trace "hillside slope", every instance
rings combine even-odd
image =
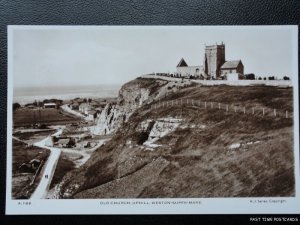
[[[187,83],[165,81],[150,79],[137,79],[121,87],[119,103],[115,108],[122,108],[126,119],[120,120],[109,119],[110,121],[103,119],[102,124],[107,123],[115,134],[111,141],[96,151],[87,163],[80,168],[66,175],[61,185],[60,198],[132,198],[183,197],[220,197],[293,196],[295,192],[294,187],[293,124],[291,114],[286,118],[278,112],[292,112],[293,106],[292,88],[282,88],[262,86],[248,87],[214,86],[208,87]],[[257,111],[253,114],[249,113],[253,106],[256,110],[264,108],[265,116]],[[221,108],[214,106],[209,107],[209,102],[222,103]],[[278,111],[277,116],[271,116],[275,107]],[[243,106],[247,107],[247,113],[240,112]],[[233,107],[238,107],[238,112],[233,111]],[[178,104],[182,99],[186,104]],[[194,103],[201,101],[198,106]],[[205,109],[204,102],[208,104]]]

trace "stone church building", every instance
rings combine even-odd
[[[203,66],[189,66],[183,58],[181,59],[176,68],[177,68],[176,75],[182,77],[186,77],[190,76],[199,77],[205,79],[228,79],[230,76],[230,79],[243,79],[244,75],[244,68],[243,64],[241,60],[226,61],[225,56],[225,44],[219,44],[221,45],[216,44],[216,45],[205,46],[205,50]]]

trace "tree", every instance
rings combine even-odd
[[[291,79],[287,76],[285,76],[284,75],[283,80],[289,80]]]
[[[18,103],[13,103],[13,111],[14,111],[21,107],[22,106]]]
[[[251,73],[249,74],[245,74],[246,81],[247,80],[255,80],[255,74]]]
[[[262,78],[260,77],[258,77],[258,80],[262,80]]]
[[[76,144],[76,142],[74,138],[70,138],[68,144],[69,149],[70,148],[75,146]]]
[[[275,80],[275,77],[274,76],[270,76],[269,75],[268,80]]]

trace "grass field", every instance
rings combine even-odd
[[[35,109],[21,108],[13,112],[13,121],[14,127],[26,126],[30,126],[35,123],[38,123],[48,125],[56,125],[72,123],[81,121],[81,120],[70,115],[64,112],[62,112],[58,109],[39,109],[41,110]]]
[[[49,135],[53,134],[57,131],[53,129],[54,130],[43,130],[28,132],[16,132],[12,135],[22,140],[23,140],[27,143],[31,143],[31,144],[39,141],[45,138]]]

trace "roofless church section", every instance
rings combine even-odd
[[[203,76],[203,67],[201,66],[188,66],[188,65],[184,59],[182,58],[178,64],[177,67],[177,74],[183,77],[193,76],[198,77]]]
[[[177,68],[176,75],[180,77],[190,77],[192,76],[197,78],[208,79],[228,79],[232,80],[243,79],[244,75],[244,68],[243,64],[241,60],[226,61],[225,56],[225,44],[222,43],[220,44],[205,46],[205,52],[203,62],[203,66],[188,66],[187,62],[182,58],[178,64],[176,68]]]

